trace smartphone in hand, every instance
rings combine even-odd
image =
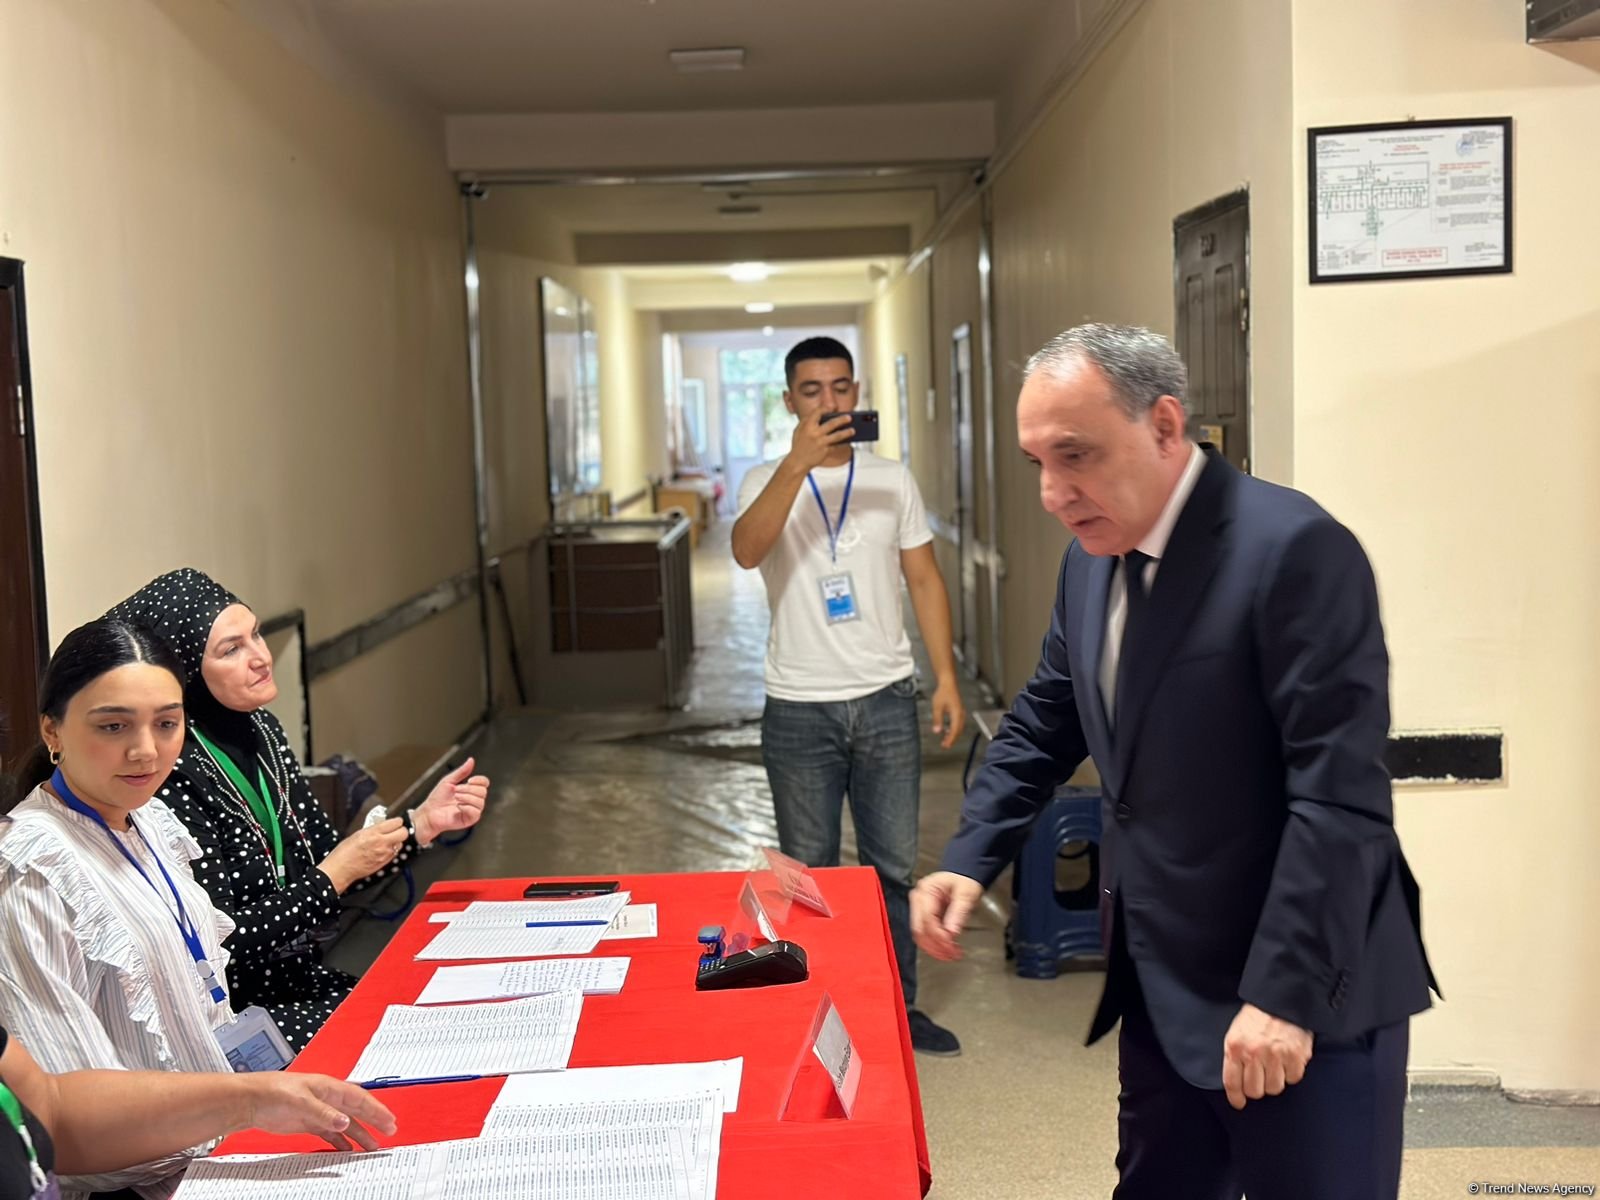
[[[861,410],[841,415],[848,417],[849,423],[845,428],[850,428],[854,434],[847,442],[875,442],[879,440],[879,415],[878,411]]]

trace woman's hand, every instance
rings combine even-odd
[[[319,865],[341,895],[357,882],[388,865],[403,846],[408,835],[403,821],[399,818],[391,818],[363,829],[344,839]]]
[[[491,781],[483,775],[470,775],[476,761],[470,756],[459,768],[443,777],[413,814],[414,829],[418,842],[425,846],[444,833],[469,828],[481,819]]]
[[[243,1126],[279,1134],[311,1133],[323,1137],[337,1150],[378,1149],[372,1130],[388,1136],[395,1133],[396,1123],[392,1112],[359,1086],[321,1075],[284,1072],[257,1072],[238,1076],[239,1082],[250,1090],[249,1105]]]

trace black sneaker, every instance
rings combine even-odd
[[[911,1039],[914,1049],[922,1053],[944,1057],[958,1056],[961,1052],[960,1042],[953,1033],[937,1024],[923,1012],[912,1008],[907,1014]]]

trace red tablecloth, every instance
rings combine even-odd
[[[815,872],[835,916],[829,920],[796,904],[778,932],[806,948],[811,978],[800,984],[714,992],[694,991],[698,929],[708,924],[734,925],[739,919],[740,872],[623,877],[634,902],[658,905],[659,936],[652,940],[603,940],[596,955],[627,955],[633,962],[620,995],[586,997],[571,1059],[571,1067],[745,1058],[738,1112],[725,1116],[717,1196],[732,1199],[859,1196],[885,1200],[923,1196],[932,1183],[918,1087],[881,890],[870,868],[835,868]],[[472,900],[519,900],[527,879],[445,881],[431,888],[359,984],[289,1069],[346,1076],[390,1003],[412,1003],[440,963],[412,957],[445,926],[428,922],[429,914],[460,909]],[[375,1093],[397,1114],[396,1145],[475,1136],[505,1080],[497,1079],[386,1089]],[[830,992],[864,1066],[853,1118],[845,1119],[815,1058],[801,1054],[822,993]],[[227,1139],[217,1153],[283,1152],[326,1148],[318,1139],[246,1132]],[[797,1062],[804,1064],[786,1116],[779,1113]]]

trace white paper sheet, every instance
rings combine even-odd
[[[713,1091],[721,1093],[724,1113],[737,1112],[743,1064],[743,1057],[718,1061],[569,1069],[553,1075],[515,1075],[505,1082],[489,1115],[503,1106],[510,1107],[592,1102],[652,1100]]]
[[[281,1200],[291,1184],[321,1200],[441,1200],[440,1181],[434,1178],[434,1163],[439,1160],[438,1145],[419,1145],[359,1153],[322,1153],[263,1156],[229,1156],[195,1161],[188,1169],[173,1200]]]
[[[622,989],[631,961],[625,957],[552,959],[439,967],[415,1002],[420,1005],[493,1000],[574,991],[590,994],[616,994]]]
[[[641,938],[652,938],[657,936],[657,908],[654,902],[642,904],[627,904],[604,933],[602,940]],[[428,919],[431,924],[447,924],[466,915],[467,909],[431,913]]]
[[[528,999],[443,1007],[391,1005],[348,1077],[351,1081],[434,1078],[460,1075],[489,1076],[532,1071],[561,1071],[567,1066],[583,1003],[583,995],[572,992]]]
[[[642,1099],[537,1105],[495,1105],[483,1126],[482,1137],[535,1138],[551,1135],[597,1135],[619,1130],[679,1130],[683,1135],[691,1169],[692,1195],[710,1200],[715,1196],[723,1112],[721,1093],[706,1091],[698,1095],[656,1099]]]
[[[511,1138],[481,1138],[439,1144],[445,1148],[445,1188],[441,1200],[635,1200],[703,1200],[693,1189],[696,1182],[684,1133],[679,1128],[623,1128],[585,1134],[557,1134]]]
[[[654,938],[658,936],[657,921],[657,905],[652,903],[627,906],[619,913],[603,934],[602,940]]]
[[[319,1200],[595,1200],[702,1200],[682,1128],[638,1128],[591,1134],[548,1134],[525,1137],[464,1139],[364,1153],[329,1153],[197,1160],[188,1170],[174,1200],[280,1200],[286,1194],[311,1194]]]
[[[415,956],[416,961],[483,959],[514,959],[553,956],[583,955],[593,952],[606,928],[597,924],[528,928],[520,924],[498,923],[484,924],[462,916],[444,927],[422,951]]]
[[[610,921],[630,902],[631,894],[625,890],[606,895],[552,900],[474,901],[469,903],[462,916],[473,921],[513,923],[548,921],[552,922],[586,920]]]

